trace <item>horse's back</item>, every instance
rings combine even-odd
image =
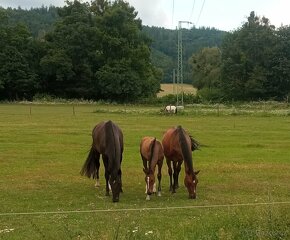
[[[155,138],[146,136],[141,139],[140,146],[140,153],[144,158],[148,159],[150,155],[150,146],[152,142],[154,139]]]
[[[184,133],[187,143],[188,146],[189,144],[190,139],[187,133],[180,127],[173,127],[169,129],[168,129],[163,136],[162,143],[165,157],[173,159],[174,157],[174,160],[182,160],[183,158],[181,148],[179,131],[183,131],[182,132],[183,135]]]
[[[154,137],[150,137],[146,136],[141,139],[140,146],[140,153],[144,158],[149,159],[151,152],[152,142],[155,140],[154,153],[155,151],[157,155],[158,153],[158,159],[163,159],[164,155],[163,147],[160,141],[155,138]]]
[[[123,134],[120,128],[114,123],[110,120],[108,121],[103,121],[97,124],[92,131],[93,145],[97,150],[100,154],[105,154],[108,145],[111,144],[117,145],[121,152],[123,152]]]

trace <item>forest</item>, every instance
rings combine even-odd
[[[35,96],[48,95],[52,97],[100,100],[122,102],[135,102],[142,99],[156,97],[161,82],[172,82],[172,72],[177,66],[177,30],[173,30],[156,27],[143,26],[133,6],[122,0],[111,2],[104,0],[97,0],[86,3],[76,1],[66,1],[66,6],[59,8],[51,6],[26,10],[22,9],[0,8],[0,100],[32,100]],[[231,32],[226,32],[211,28],[199,28],[183,29],[183,42],[184,82],[193,84],[198,90],[199,99],[209,101],[217,101],[286,100],[290,92],[290,26],[275,28],[266,17],[256,16],[255,12],[251,12],[244,23]]]

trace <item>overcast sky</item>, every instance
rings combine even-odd
[[[284,25],[290,25],[290,16],[289,12],[290,8],[290,0],[128,0],[129,3],[135,8],[138,13],[138,17],[142,19],[142,25],[157,26],[174,29],[178,26],[178,21],[190,21],[197,27],[203,26],[208,27],[213,27],[222,30],[230,31],[240,27],[243,22],[245,22],[251,11],[255,11],[258,16],[264,16],[269,18],[270,22],[277,27]],[[5,8],[10,6],[16,8],[19,6],[22,8],[27,8],[53,5],[56,6],[64,6],[64,0],[0,0],[0,6]],[[183,27],[191,27],[186,24],[182,24]]]

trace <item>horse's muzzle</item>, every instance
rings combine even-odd
[[[196,195],[189,195],[189,199],[196,199]]]
[[[113,202],[119,202],[119,198],[115,198],[114,197]]]

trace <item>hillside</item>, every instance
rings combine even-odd
[[[164,83],[168,83],[172,82],[172,71],[177,68],[177,30],[171,30],[158,27],[152,27],[144,26],[142,31],[152,39],[152,58],[153,64],[163,70],[164,74],[162,82]],[[203,48],[208,47],[219,47],[221,44],[226,32],[222,31],[212,28],[194,28],[190,29],[182,29],[183,41],[183,68],[184,82],[192,85],[191,68],[188,63],[188,61],[192,54],[197,52]]]

